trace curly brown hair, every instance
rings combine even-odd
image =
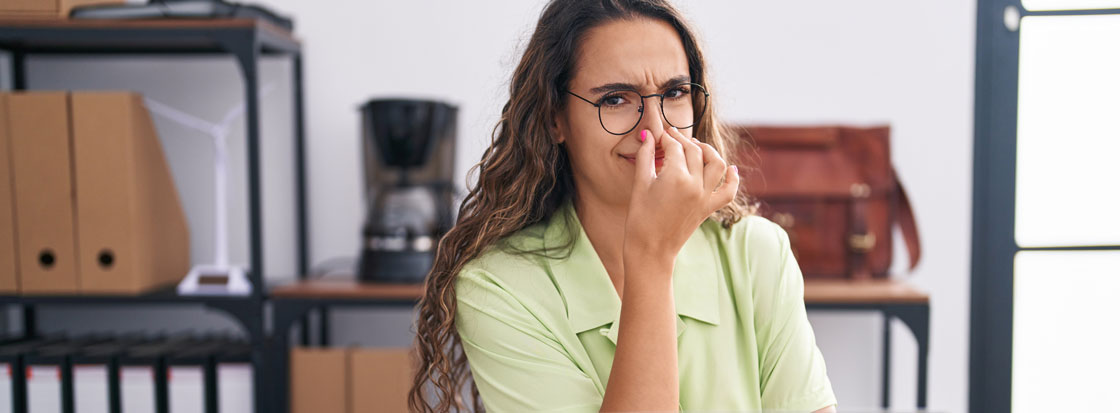
[[[663,20],[675,28],[683,43],[692,82],[707,84],[705,61],[693,32],[678,10],[664,0],[552,0],[544,7],[532,36],[513,74],[509,87],[509,99],[503,106],[500,120],[492,131],[491,142],[479,162],[468,173],[468,194],[459,208],[457,223],[439,240],[433,266],[427,277],[419,308],[415,349],[419,363],[409,395],[409,410],[419,412],[446,412],[465,409],[463,386],[469,381],[473,411],[484,411],[474,380],[469,380],[469,369],[455,325],[456,301],[455,279],[465,264],[513,233],[550,217],[574,192],[573,176],[565,146],[555,142],[549,127],[555,115],[565,108],[567,86],[572,77],[581,38],[591,28],[619,19],[648,18]],[[738,137],[717,120],[713,104],[709,104],[695,127],[694,137],[712,145],[730,164],[744,166]],[[751,212],[745,192],[741,190],[735,201],[711,214],[726,229]],[[478,172],[477,185],[470,185],[470,176]]]

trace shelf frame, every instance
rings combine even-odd
[[[250,19],[147,19],[143,20],[89,19],[0,19],[0,49],[11,54],[12,90],[27,90],[27,58],[32,55],[71,55],[126,56],[148,55],[233,56],[242,80],[246,108],[246,129],[250,268],[248,274],[253,286],[251,294],[244,297],[199,297],[178,295],[173,288],[132,296],[0,296],[0,304],[17,304],[23,308],[24,336],[37,334],[35,308],[44,305],[169,305],[201,306],[220,311],[233,319],[245,329],[253,349],[251,356],[254,373],[255,411],[274,412],[266,390],[273,386],[271,370],[265,359],[268,339],[264,330],[264,305],[267,298],[264,282],[260,145],[259,61],[262,56],[288,56],[292,62],[293,136],[295,171],[297,274],[307,274],[309,258],[307,212],[303,72],[301,44],[291,33],[265,21]]]

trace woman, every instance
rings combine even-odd
[[[705,86],[705,62],[692,31],[665,0],[553,0],[545,8],[510,84],[510,94],[491,144],[478,165],[478,182],[461,206],[457,225],[441,240],[420,307],[417,336],[420,366],[409,398],[412,410],[444,412],[461,407],[469,372],[474,410],[505,411],[834,411],[835,398],[803,307],[801,275],[781,227],[749,213],[745,195],[739,193],[738,167],[724,160],[737,153],[734,137],[719,125]]]

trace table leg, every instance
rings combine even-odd
[[[890,400],[891,344],[891,321],[893,317],[889,311],[882,311],[883,315],[883,338],[882,361],[882,374],[881,407],[885,410],[889,408]]]
[[[929,307],[925,305],[905,305],[895,307],[893,311],[895,316],[905,323],[915,336],[918,346],[918,378],[917,401],[918,408],[922,409],[927,408],[929,338]]]

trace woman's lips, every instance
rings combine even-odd
[[[664,156],[660,154],[655,157],[654,162],[656,167],[662,167],[664,159]],[[629,157],[622,155],[618,155],[632,164],[636,163],[636,158]]]

